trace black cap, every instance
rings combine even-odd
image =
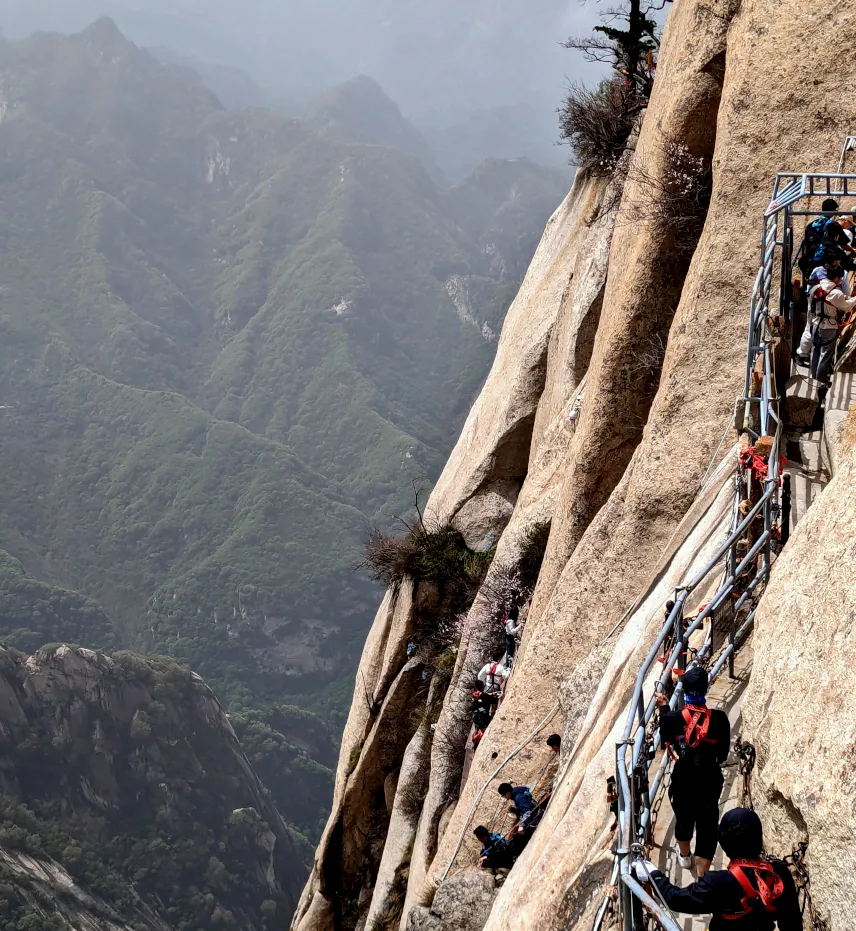
[[[836,200],[830,198],[822,201],[822,211],[827,212],[838,211],[838,204]]]
[[[744,808],[737,808],[727,813],[723,818],[719,827],[719,842],[727,856],[731,859],[750,859],[759,857],[763,848],[763,832],[760,819],[754,811]]]
[[[709,686],[709,677],[707,671],[699,666],[693,666],[686,671],[682,678],[683,689],[685,694],[690,693],[696,695],[706,694]]]

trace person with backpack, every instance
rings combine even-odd
[[[504,626],[505,631],[506,653],[506,661],[510,667],[515,657],[518,637],[522,630],[522,623],[518,623],[519,613],[519,608],[515,606],[509,609]]]
[[[675,838],[679,851],[678,862],[683,869],[692,870],[695,865],[699,879],[710,869],[717,845],[717,829],[719,821],[719,802],[724,783],[721,767],[726,760],[730,749],[730,723],[726,712],[706,706],[706,695],[709,684],[708,672],[699,666],[692,666],[682,677],[685,705],[681,711],[669,711],[669,697],[664,693],[657,693],[656,704],[660,709],[659,724],[661,743],[675,760],[669,794],[675,816]],[[691,843],[694,833],[696,838],[695,859],[691,853]]]
[[[481,669],[477,677],[482,686],[482,691],[489,696],[501,696],[510,673],[509,669],[502,663],[505,654],[505,650],[499,649],[492,656],[492,660]]]
[[[474,690],[473,695],[472,718],[475,730],[485,730],[490,722],[495,702],[491,700],[490,696],[486,696],[481,690]]]
[[[473,833],[482,845],[477,866],[481,868],[493,871],[500,869],[510,869],[512,864],[511,857],[507,844],[502,835],[489,832],[485,826],[480,825],[475,828]]]
[[[837,211],[839,206],[837,201],[831,198],[826,198],[821,206],[824,215],[809,223],[806,227],[799,262],[800,267],[806,281],[814,267],[821,263],[815,260],[817,255],[818,249],[822,246],[827,227],[834,219],[833,214]]]
[[[764,857],[762,825],[756,813],[750,809],[736,808],[723,817],[718,830],[719,842],[730,861],[727,869],[709,872],[705,876],[686,888],[675,886],[650,861],[638,860],[631,866],[637,881],[654,884],[669,909],[680,913],[698,915],[710,914],[709,931],[800,931],[804,928],[795,883],[785,862]]]
[[[474,753],[482,738],[490,722],[493,712],[496,706],[496,701],[494,697],[485,695],[482,691],[477,689],[473,693],[473,705],[471,714],[473,723],[472,745]]]
[[[841,286],[845,273],[841,266],[837,265],[830,268],[828,277],[824,279],[810,291],[810,312],[813,319],[812,348],[810,367],[810,377],[827,388],[831,381],[838,338],[839,317],[844,317],[856,308],[856,298],[847,298],[843,292]]]
[[[523,786],[514,787],[509,783],[505,782],[498,787],[498,793],[504,798],[512,802],[522,816],[529,812],[536,806],[529,787]]]
[[[851,237],[852,221],[848,219],[833,219],[826,224],[820,244],[816,248],[812,257],[815,264],[821,264],[826,257],[837,257],[845,269],[851,271],[856,267],[853,262],[854,251]]]

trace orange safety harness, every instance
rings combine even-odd
[[[703,743],[716,744],[717,741],[708,737],[711,717],[710,709],[705,706],[687,705],[681,712],[686,725],[685,730],[685,739],[687,747],[695,749]]]
[[[745,917],[753,912],[759,903],[767,913],[776,912],[776,901],[784,894],[784,882],[774,869],[771,863],[765,859],[734,859],[729,865],[729,871],[740,884],[745,894],[741,901],[742,912],[732,914],[724,914],[720,917],[729,920],[735,920]],[[754,871],[757,883],[757,890],[746,874],[747,868]]]

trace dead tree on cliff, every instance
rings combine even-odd
[[[570,38],[563,43],[564,47],[582,52],[588,61],[610,64],[613,74],[592,90],[579,84],[570,86],[560,117],[561,138],[571,145],[579,165],[601,174],[613,174],[641,111],[647,106],[652,92],[660,41],[658,24],[653,14],[662,9],[672,0],[627,0],[622,5],[604,10],[601,15],[601,24],[595,27],[592,36]]]
[[[658,23],[652,14],[662,10],[672,0],[629,0],[620,7],[612,7],[601,14],[602,23],[594,28],[592,37],[570,38],[562,45],[567,48],[583,52],[588,61],[611,64],[617,79],[623,80],[638,105],[645,106],[650,97],[660,42]]]

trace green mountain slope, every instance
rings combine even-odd
[[[64,622],[26,605],[0,612],[0,638],[27,651],[50,639],[168,654],[204,675],[233,713],[232,722],[285,817],[298,831],[314,838],[324,817],[350,673],[377,599],[375,589],[353,572],[368,523],[389,521],[412,504],[412,482],[436,475],[494,354],[493,339],[515,289],[523,239],[529,242],[563,194],[561,179],[544,175],[556,203],[534,198],[531,209],[510,214],[519,235],[505,237],[488,205],[500,188],[478,183],[467,194],[479,219],[473,227],[410,153],[322,137],[305,124],[264,110],[228,111],[201,84],[134,47],[107,20],[74,37],[40,34],[20,43],[0,41],[0,470],[0,546],[38,580],[75,590],[95,602]]]

